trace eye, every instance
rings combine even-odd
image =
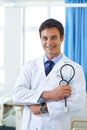
[[[51,40],[56,40],[57,38],[56,34],[55,36],[54,34],[51,38]]]
[[[49,39],[45,36],[43,36],[42,39],[43,41],[47,41]]]

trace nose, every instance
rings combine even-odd
[[[52,44],[52,40],[49,38],[48,37],[47,44],[50,45]]]

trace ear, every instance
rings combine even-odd
[[[64,37],[64,35],[61,36],[61,40],[63,43]]]

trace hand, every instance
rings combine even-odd
[[[71,87],[68,85],[66,84],[64,86],[64,84],[57,87],[53,90],[52,89],[50,93],[53,100],[57,100],[65,97],[69,97],[71,94]]]
[[[50,100],[60,100],[61,98],[68,97],[71,95],[71,87],[69,85],[65,84],[61,85],[58,86],[54,89],[50,91],[44,91],[41,95],[41,99],[42,97],[45,101]]]
[[[37,115],[40,114],[41,114],[40,109],[40,104],[35,104],[33,105],[29,105],[29,107],[32,113]]]

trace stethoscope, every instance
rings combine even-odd
[[[69,84],[75,75],[75,71],[74,67],[70,64],[64,64],[60,69],[61,82],[60,80],[59,85],[64,84]],[[67,97],[64,97],[65,102],[64,111],[64,112],[68,112],[69,110],[69,109],[67,105]],[[66,72],[64,71],[68,71],[66,69],[67,66],[67,68],[71,73],[70,75],[66,80],[63,73],[63,70],[65,74]],[[70,76],[71,76],[71,77],[70,78]]]

